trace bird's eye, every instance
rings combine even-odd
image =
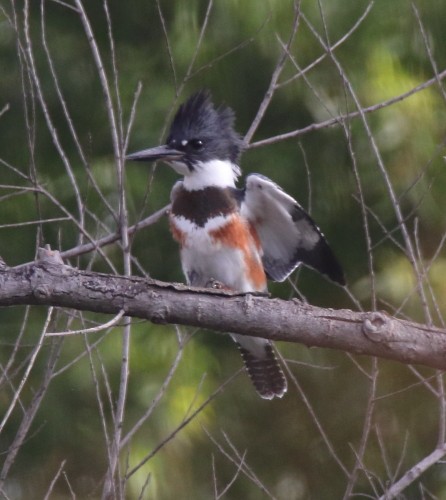
[[[193,149],[198,150],[202,149],[204,145],[203,141],[199,139],[193,139],[189,141],[189,143]]]

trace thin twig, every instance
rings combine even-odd
[[[183,429],[207,406],[242,372],[242,368],[236,372],[223,383],[200,405],[190,416],[186,418],[165,438],[143,459],[139,461],[137,465],[130,469],[126,475],[126,479],[128,479],[135,473],[154,456]]]
[[[385,101],[366,107],[362,107],[358,110],[319,122],[311,124],[301,129],[293,130],[293,131],[269,137],[265,139],[250,143],[246,148],[251,149],[262,147],[293,138],[315,131],[330,127],[338,124],[341,122],[352,118],[363,117],[363,115],[371,113],[390,106],[404,100],[421,91],[426,89],[442,80],[446,79],[446,69],[435,77],[425,81],[408,91]]]
[[[57,481],[62,473],[65,466],[66,460],[63,460],[60,465],[58,470],[51,482],[47,492],[44,498],[44,500],[49,500],[54,488]]]
[[[285,48],[282,52],[272,74],[268,88],[255,116],[249,128],[244,137],[245,144],[249,144],[258,127],[264,116],[277,88],[277,83],[288,59],[288,53],[297,33],[301,14],[300,7],[300,0],[294,6],[294,14],[291,34],[290,34]]]
[[[46,320],[39,339],[36,345],[33,350],[32,355],[27,365],[26,370],[19,385],[9,406],[7,410],[0,423],[0,435],[3,430],[17,402],[25,384],[27,381],[39,353],[43,345],[46,334],[50,323],[52,318],[53,308],[49,308]]]
[[[77,330],[71,330],[59,332],[50,332],[46,333],[46,337],[67,336],[71,336],[83,334],[88,334],[100,332],[105,330],[111,327],[116,325],[124,315],[126,311],[121,310],[116,316],[109,321],[95,327]]]

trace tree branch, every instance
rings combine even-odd
[[[433,368],[446,369],[446,331],[394,318],[383,312],[356,312],[349,310],[339,310],[325,309],[309,305],[296,300],[287,301],[249,294],[233,293],[217,289],[203,289],[132,276],[126,277],[79,270],[62,264],[58,251],[41,250],[39,262],[16,268],[0,268],[0,306],[29,305],[42,305],[64,307],[101,313],[116,314],[122,310],[128,316],[146,319],[155,323],[183,324],[223,332],[230,332],[304,344],[310,347],[315,346],[380,357],[402,362],[425,365]]]

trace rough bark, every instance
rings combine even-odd
[[[189,325],[221,332],[231,332],[327,348],[391,359],[404,363],[413,363],[446,370],[446,331],[411,322],[395,319],[383,312],[356,312],[349,310],[324,309],[306,304],[296,299],[289,301],[248,294],[244,295],[231,293],[217,289],[201,289],[136,277],[124,277],[80,270],[64,265],[56,252],[45,251],[38,262],[15,268],[0,267],[0,306],[33,305],[57,306],[101,313],[114,314],[124,311],[127,316],[147,319],[152,322]]]

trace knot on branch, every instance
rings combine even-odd
[[[389,318],[380,312],[370,312],[365,318],[362,325],[362,330],[366,337],[374,341],[388,341],[388,332],[391,326],[390,323]]]
[[[55,265],[56,264],[65,265],[59,251],[57,250],[52,251],[50,245],[46,244],[44,248],[38,248],[38,259],[40,262],[47,263]]]
[[[153,323],[158,324],[167,324],[168,309],[167,307],[163,307],[156,310],[151,314],[150,319]]]
[[[34,290],[34,296],[38,299],[43,299],[49,297],[51,294],[51,290],[49,286],[47,285],[38,285]]]

